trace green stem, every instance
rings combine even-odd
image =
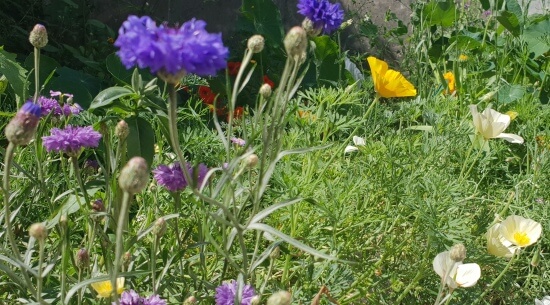
[[[44,240],[40,238],[39,243],[39,261],[38,270],[37,281],[36,298],[38,303],[41,304],[43,303],[41,294],[42,296],[43,277],[42,275],[43,271],[44,251]]]
[[[37,104],[39,92],[39,77],[40,57],[40,49],[35,47],[34,49],[34,53],[35,75],[35,91],[33,100],[35,104],[36,102]]]
[[[66,282],[67,266],[68,256],[67,258],[68,248],[68,241],[67,226],[66,224],[61,226],[62,230],[61,232],[62,236],[62,245],[61,252],[62,250],[61,272],[61,285],[60,290],[61,296],[60,300],[65,300],[66,290]]]
[[[156,234],[155,235],[152,248],[151,259],[151,272],[152,286],[153,294],[156,294],[157,289],[156,280],[156,254],[160,237]]]
[[[119,301],[116,297],[118,287],[116,285],[118,275],[121,264],[122,253],[124,249],[123,238],[123,233],[125,225],[127,218],[130,200],[131,196],[129,192],[124,191],[123,196],[121,208],[117,224],[116,237],[115,252],[114,267],[112,271],[111,280],[112,287],[114,296],[115,294],[116,304],[119,305]]]
[[[459,176],[459,180],[461,180],[467,176],[468,176],[476,162],[479,158],[482,152],[487,140],[484,140],[483,145],[483,146],[479,148],[467,171],[465,173],[464,171],[472,150],[477,140],[477,135],[475,135],[474,141],[472,145],[468,151],[462,168]]]
[[[72,167],[73,165],[74,174],[76,177],[78,184],[85,199],[85,204],[89,204],[91,202],[82,179],[80,170],[77,157],[72,156],[74,157],[71,157]]]
[[[473,305],[477,304],[481,301],[482,301],[485,296],[490,292],[491,292],[504,276],[505,274],[509,269],[514,261],[518,258],[519,258],[519,252],[518,254],[514,254],[506,266],[497,277],[493,281],[489,286],[489,287],[485,288],[483,292],[472,304]]]

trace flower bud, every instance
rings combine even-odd
[[[67,214],[66,215],[65,213],[60,216],[59,224],[64,228],[66,228],[68,223],[68,219]]]
[[[253,35],[248,39],[247,46],[250,51],[254,53],[258,53],[262,51],[264,49],[265,41],[262,35]]]
[[[540,261],[540,247],[539,250],[538,248],[532,258],[531,263],[530,261],[531,266],[536,267],[539,265]]]
[[[105,211],[104,203],[102,199],[96,199],[98,200],[94,200],[91,204],[92,211],[97,213]]]
[[[132,260],[132,254],[129,252],[125,252],[122,257],[122,265],[124,266],[125,270],[127,270]]]
[[[352,22],[353,24],[353,19],[348,19],[347,21],[343,22],[340,26],[340,30],[343,30],[350,26],[351,26]]]
[[[267,305],[289,305],[291,304],[292,294],[287,291],[281,291],[274,293],[267,301]]]
[[[127,123],[123,120],[122,120],[118,122],[115,128],[115,135],[122,141],[123,141],[128,137],[129,133],[129,127]]]
[[[275,247],[272,251],[269,256],[270,256],[270,259],[274,260],[280,257],[280,249],[277,245],[277,247]]]
[[[289,57],[293,59],[301,57],[303,52],[306,50],[308,41],[306,31],[302,27],[296,26],[292,28],[287,34],[284,40],[285,49]]]
[[[153,228],[153,234],[160,238],[161,237],[165,234],[167,227],[167,225],[165,219],[162,217],[161,217],[156,220],[156,221]]]
[[[40,241],[44,241],[48,234],[47,229],[43,223],[36,223],[32,225],[31,225],[29,229],[29,234],[37,240]]]
[[[255,154],[250,154],[245,160],[246,165],[248,168],[252,168],[256,166],[259,160],[258,156]]]
[[[187,298],[183,303],[183,305],[192,305],[197,303],[197,299],[193,296],[191,296]]]
[[[1,75],[3,76],[0,76],[0,94],[3,94],[7,88],[9,83],[5,75]]]
[[[264,99],[268,99],[271,95],[272,93],[272,89],[270,85],[266,83],[264,83],[260,88],[259,93]]]
[[[46,46],[48,42],[48,37],[47,32],[45,26],[44,26],[40,24],[36,24],[33,29],[30,33],[29,38],[30,43],[35,47],[38,48],[42,48]]]
[[[75,260],[76,262],[77,267],[80,269],[85,269],[89,267],[90,261],[89,253],[87,249],[86,248],[82,248],[77,251]]]
[[[163,69],[157,72],[158,77],[167,83],[173,85],[177,85],[187,74],[186,70],[183,69],[173,74],[168,72]]]
[[[120,173],[119,180],[119,185],[122,190],[127,192],[131,194],[135,194],[140,192],[146,187],[149,177],[148,166],[144,158],[140,157],[134,157],[128,161],[128,162],[122,169]]]
[[[466,255],[466,249],[464,245],[462,244],[455,244],[450,250],[450,257],[453,261],[457,262],[461,262],[465,259]]]
[[[14,118],[9,122],[5,129],[5,134],[7,139],[12,143],[16,145],[25,145],[29,143],[34,137],[36,130],[41,114],[41,108],[40,106],[29,101],[30,102],[26,102],[16,114]]]
[[[479,100],[481,102],[486,102],[492,99],[496,93],[496,91],[492,91],[490,92],[489,92],[482,96]]]
[[[315,27],[315,26],[312,20],[306,17],[303,21],[302,23],[302,27],[305,31],[306,32],[308,37],[314,37],[318,36],[321,32],[322,30],[322,26],[320,27]]]
[[[261,297],[257,295],[255,295],[250,301],[250,305],[259,305],[261,300]]]

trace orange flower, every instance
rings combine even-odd
[[[263,78],[263,82],[267,84],[273,89],[275,88],[275,84],[272,80],[271,81],[267,75],[264,75]]]
[[[231,76],[237,76],[239,70],[241,66],[241,62],[228,62],[227,64],[228,74]]]
[[[212,105],[216,99],[216,95],[209,87],[205,86],[199,86],[198,91],[199,96],[205,104]]]
[[[233,113],[233,118],[234,120],[238,120],[238,119],[242,118],[244,112],[244,108],[241,106],[237,106],[239,107],[236,107]],[[227,116],[227,121],[229,121],[229,113]]]
[[[307,119],[308,120],[314,121],[318,118],[309,111],[302,110],[298,110],[298,117],[305,120]]]
[[[454,74],[452,72],[448,72],[443,75],[443,77],[447,83],[448,89],[445,90],[445,93],[448,94],[452,94],[456,92],[456,83]]]
[[[387,63],[374,57],[371,56],[367,58],[371,71],[375,90],[379,96],[387,98],[396,97],[403,97],[416,96],[417,92],[413,85],[399,72],[388,68]]]

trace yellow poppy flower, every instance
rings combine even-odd
[[[448,89],[446,90],[445,91],[446,94],[453,94],[456,90],[456,82],[454,74],[452,72],[448,72],[443,75],[443,78],[446,80]]]
[[[104,281],[91,283],[92,288],[98,293],[98,297],[103,298],[105,298],[110,297],[113,291],[112,287],[111,280],[108,280]],[[124,286],[125,278],[123,277],[119,277],[116,284],[117,288],[117,294],[121,294],[124,290]]]
[[[413,85],[399,72],[388,68],[388,64],[385,62],[374,57],[371,56],[367,58],[371,71],[375,90],[379,96],[387,98],[396,97],[405,97],[416,96],[417,92]]]
[[[459,62],[464,62],[468,60],[470,58],[466,55],[462,54],[460,54],[458,60],[459,58]]]
[[[542,233],[542,228],[541,224],[533,220],[522,217],[517,215],[513,215],[502,221],[499,231],[501,235],[507,240],[513,244],[519,247],[526,247],[536,242],[540,237]]]

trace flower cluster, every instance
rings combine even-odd
[[[535,243],[540,237],[542,233],[542,228],[541,224],[533,220],[519,216],[513,215],[508,217],[500,223],[496,223],[490,227],[486,234],[487,242],[487,249],[490,254],[501,257],[511,258],[516,252],[520,248],[526,247]]]
[[[47,151],[64,152],[72,157],[79,155],[83,148],[97,147],[102,136],[90,126],[82,127],[67,125],[65,129],[52,128],[51,135],[42,137],[43,143]]]
[[[328,34],[339,28],[343,21],[344,17],[344,12],[339,3],[332,4],[327,0],[300,0],[297,5],[299,13],[304,16],[312,22],[314,28],[322,29],[323,33]]]
[[[119,305],[167,305],[166,301],[162,299],[157,295],[152,295],[147,298],[141,297],[138,293],[133,290],[123,292],[119,300]],[[111,304],[116,304],[116,301]]]
[[[229,282],[224,283],[216,288],[215,301],[217,305],[233,305],[234,303],[235,297],[238,291],[238,283],[234,279]],[[253,297],[256,295],[254,289],[251,285],[244,285],[242,295],[241,305],[250,305]]]
[[[205,30],[206,22],[193,19],[184,23],[180,27],[172,28],[163,24],[159,26],[148,16],[139,17],[130,15],[119,30],[119,35],[114,45],[120,48],[117,54],[127,69],[136,65],[141,68],[148,68],[154,73],[169,74],[175,76],[182,76],[186,73],[192,73],[203,76],[214,75],[217,70],[225,68],[228,49],[223,45],[220,34],[210,34]]]
[[[172,192],[177,192],[182,190],[190,184],[185,178],[181,167],[180,163],[177,162],[169,166],[165,165],[160,165],[153,171],[154,177],[158,184],[164,186],[168,190]],[[201,163],[196,167],[196,171],[190,163],[187,163],[187,167],[190,174],[193,179],[196,179],[197,185],[199,188],[202,187],[205,182],[205,178],[208,171],[208,167]]]
[[[42,116],[46,116],[50,115],[54,117],[77,115],[82,111],[82,107],[76,103],[71,103],[73,96],[72,94],[62,93],[58,91],[50,91],[50,97],[40,96],[37,101],[38,105],[40,105],[42,112]],[[66,102],[63,98],[67,98]],[[53,97],[58,97],[58,100]]]

